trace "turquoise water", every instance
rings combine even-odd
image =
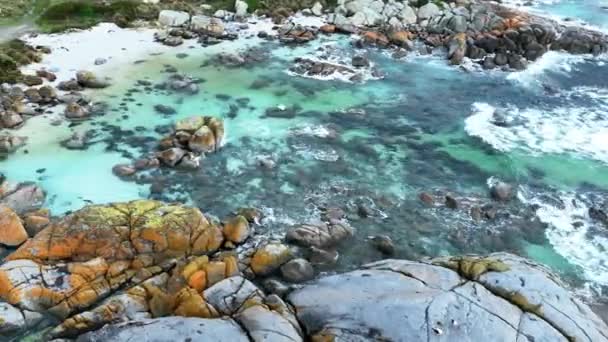
[[[586,217],[586,208],[608,190],[608,130],[608,81],[605,60],[586,57],[572,59],[556,53],[538,62],[537,67],[518,74],[471,72],[447,66],[442,56],[414,56],[395,61],[386,51],[368,50],[369,58],[386,77],[361,83],[303,78],[287,73],[296,56],[319,56],[318,47],[332,45],[331,54],[347,61],[356,52],[346,38],[333,36],[296,48],[251,40],[249,45],[262,47],[254,53],[267,56],[260,61],[238,68],[215,64],[214,49],[190,49],[186,58],[170,53],[146,57],[144,62],[113,71],[114,85],[95,94],[95,99],[106,103],[109,109],[104,115],[75,125],[64,122],[54,127],[50,116],[32,118],[18,134],[31,136],[27,147],[0,162],[0,170],[13,180],[40,182],[49,195],[48,205],[56,216],[90,203],[102,203],[146,197],[187,202],[221,218],[241,206],[259,206],[268,215],[262,232],[281,232],[293,223],[318,220],[323,207],[337,206],[345,209],[353,226],[358,230],[356,239],[342,249],[341,268],[381,257],[366,242],[369,235],[384,234],[393,237],[399,257],[415,258],[448,254],[511,251],[544,262],[578,285],[588,281],[599,294],[608,283],[608,233]],[[206,156],[197,172],[164,168],[143,173],[131,180],[122,180],[112,174],[112,166],[155,152],[157,141],[176,119],[193,115],[212,115],[224,118],[228,140],[220,152]],[[519,185],[520,200],[500,207],[496,220],[474,222],[466,211],[424,207],[418,199],[419,192],[453,192],[465,201],[488,203],[488,180],[498,178]],[[139,79],[158,84],[168,79],[167,66],[202,80],[200,94],[188,95],[138,85]],[[84,151],[67,150],[59,144],[74,133],[90,131],[93,143]],[[298,108],[294,118],[266,117],[266,110],[279,106]],[[494,110],[501,110],[513,124],[503,128],[491,123]],[[172,105],[178,114],[166,116],[153,111],[156,104]],[[542,8],[558,14],[573,4],[560,3]],[[259,166],[259,158],[273,159],[277,166],[269,170]],[[588,4],[575,7],[587,11],[580,18],[593,22]],[[161,183],[163,192],[151,194],[150,185]],[[219,47],[231,51],[237,43],[224,42]],[[367,207],[368,217],[359,216],[360,207]],[[577,231],[571,227],[574,221],[584,222]],[[579,206],[568,206],[575,198]]]

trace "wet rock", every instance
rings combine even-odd
[[[66,147],[68,149],[72,149],[76,150],[80,149],[84,149],[87,147],[88,141],[88,136],[86,132],[74,132],[70,138],[64,141],[62,141],[62,146]]]
[[[333,224],[324,224],[315,225],[305,224],[289,229],[286,235],[286,241],[307,247],[316,247],[321,249],[334,246],[343,241],[353,236],[354,232],[354,229],[346,224],[341,223]]]
[[[0,153],[12,153],[21,147],[25,145],[27,138],[23,137],[10,135],[6,134],[7,135],[0,135]]]
[[[94,62],[95,65],[102,65],[107,63],[107,59],[103,58],[96,58]]]
[[[281,273],[283,278],[291,282],[295,282],[297,283],[307,281],[314,277],[314,270],[312,266],[308,261],[304,259],[298,258],[289,261],[280,267]]]
[[[89,116],[89,112],[87,108],[75,102],[72,102],[67,105],[65,109],[64,114],[68,119],[83,119],[88,117]]]
[[[57,87],[59,90],[66,91],[78,91],[82,90],[82,86],[79,84],[77,80],[73,79],[72,80],[60,82]]]
[[[247,335],[238,324],[231,319],[214,319],[175,317],[165,317],[153,319],[143,319],[117,324],[107,325],[96,331],[85,334],[76,339],[77,342],[95,341],[104,342],[136,340],[155,341],[188,341],[193,340],[193,336],[202,341],[223,341],[246,342],[250,341]]]
[[[448,44],[448,57],[452,65],[460,65],[466,55],[467,48],[466,39],[466,35],[463,33],[459,33],[453,36],[452,36]]]
[[[506,183],[501,181],[499,181],[491,186],[490,193],[493,199],[500,201],[506,202],[512,199],[515,195],[512,185]]]
[[[451,209],[458,209],[459,207],[459,203],[457,199],[453,196],[449,194],[448,193],[445,197],[445,206]]]
[[[203,125],[192,134],[188,143],[188,148],[192,151],[200,153],[212,152],[216,150],[216,146],[215,145],[216,139],[210,127]]]
[[[266,279],[263,284],[264,287],[267,292],[267,293],[274,294],[281,296],[282,296],[289,292],[289,286],[276,279]]]
[[[83,70],[77,72],[76,77],[77,82],[83,87],[96,89],[108,87],[111,84],[107,80],[103,79],[92,72]]]
[[[160,104],[154,106],[154,110],[159,113],[169,115],[176,114],[177,112],[173,107],[165,105]]]
[[[175,167],[182,159],[184,156],[186,152],[182,149],[178,148],[169,148],[157,154],[158,159],[164,164],[171,167]]]
[[[27,233],[18,215],[10,208],[6,206],[0,205],[0,244],[12,247],[20,245],[28,239]]]
[[[291,259],[292,255],[290,249],[285,245],[278,243],[268,243],[257,249],[252,258],[250,267],[256,275],[263,276],[269,275],[277,270],[285,263]]]
[[[127,177],[131,176],[135,174],[137,170],[132,166],[127,164],[117,164],[119,165],[115,165],[112,169],[113,174],[119,177]]]
[[[337,263],[339,257],[339,253],[335,250],[331,249],[322,249],[314,247],[310,247],[310,254],[308,258],[311,263],[318,265],[333,265]]]
[[[282,26],[279,30],[279,38],[281,42],[292,43],[305,43],[315,39],[316,37],[316,32],[306,27],[299,25],[295,24],[292,22],[288,22]]]
[[[379,251],[383,254],[388,255],[390,256],[395,254],[395,248],[394,244],[392,240],[389,236],[383,235],[377,235],[370,238],[370,240],[371,244]]]
[[[358,68],[369,67],[370,63],[368,58],[364,56],[359,55],[352,57],[352,64],[353,66]]]

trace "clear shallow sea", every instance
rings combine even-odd
[[[19,134],[30,136],[28,146],[0,163],[0,170],[13,180],[40,182],[49,195],[48,205],[56,215],[90,204],[149,197],[185,201],[221,218],[240,206],[261,206],[267,215],[265,232],[280,232],[293,223],[318,220],[320,206],[338,206],[350,210],[351,224],[359,230],[356,239],[343,248],[342,268],[380,257],[366,240],[369,235],[384,234],[391,236],[397,246],[397,256],[411,258],[449,254],[509,251],[525,255],[549,265],[580,287],[586,282],[598,293],[608,286],[608,230],[588,219],[587,206],[608,193],[608,57],[570,57],[552,52],[522,73],[470,72],[448,66],[442,57],[412,55],[397,61],[384,51],[369,51],[370,60],[386,75],[384,79],[357,83],[315,80],[287,74],[295,56],[315,55],[318,46],[329,44],[347,61],[355,51],[345,38],[331,37],[295,48],[265,42],[262,46],[269,58],[252,66],[231,69],[212,63],[213,51],[243,48],[242,44],[226,42],[214,48],[192,48],[185,59],[168,52],[116,70],[111,75],[115,84],[94,97],[107,103],[110,109],[106,115],[79,124],[52,126],[48,117],[40,116],[29,121]],[[228,142],[220,152],[205,158],[199,171],[159,170],[149,175],[165,184],[162,195],[150,195],[149,181],[127,182],[112,175],[111,167],[154,150],[161,131],[176,119],[193,115],[215,115],[225,118]],[[417,198],[420,191],[450,191],[464,198],[487,198],[489,180],[498,178],[519,185],[519,199],[503,210],[510,213],[490,222],[475,223],[466,212],[424,207]],[[179,72],[203,79],[200,94],[192,96],[138,87],[137,80],[147,80],[155,84],[167,79],[166,65],[175,66]],[[564,1],[540,5],[537,9],[561,16],[577,16],[597,26],[608,23],[608,12],[598,10],[597,1]],[[95,143],[85,151],[69,151],[58,144],[77,131],[93,130]],[[264,116],[267,108],[298,106],[295,118],[271,118]],[[179,114],[165,117],[152,109],[158,103],[173,106]],[[270,171],[258,166],[259,157],[271,157],[278,165]],[[492,112],[499,110],[509,125],[495,125]],[[370,209],[371,217],[358,218],[357,209],[362,204]],[[257,38],[247,43],[258,47]]]

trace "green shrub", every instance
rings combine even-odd
[[[154,6],[142,3],[136,0],[119,0],[108,3],[96,1],[76,0],[70,0],[53,4],[43,11],[37,21],[38,25],[45,31],[52,32],[62,31],[69,28],[87,28],[95,25],[103,21],[115,21],[122,26],[128,24],[137,18],[152,19],[158,15],[158,10]]]

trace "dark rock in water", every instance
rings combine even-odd
[[[362,218],[367,218],[371,216],[373,216],[373,210],[366,205],[362,203],[361,203],[357,205],[357,214]]]
[[[82,90],[82,86],[74,79],[72,79],[72,80],[60,82],[57,87],[59,90],[66,91],[78,91]]]
[[[504,202],[511,200],[514,196],[513,186],[504,182],[500,181],[491,186],[490,192],[492,197],[492,198],[498,201],[506,201]]]
[[[265,114],[266,117],[279,118],[283,118],[290,119],[296,117],[298,110],[296,107],[290,107],[286,108],[280,107],[272,107],[274,108],[270,108],[266,109]]]
[[[495,69],[496,65],[494,61],[494,58],[489,56],[486,56],[483,61],[482,65],[485,70]]]
[[[169,148],[157,154],[158,159],[164,164],[168,166],[173,167],[177,165],[181,160],[184,156],[186,152],[182,149],[180,148]]]
[[[259,78],[261,79],[256,79],[250,86],[250,88],[255,90],[260,89],[266,88],[272,84],[272,80],[267,78]]]
[[[607,212],[605,208],[599,207],[591,207],[588,209],[588,213],[590,218],[603,224],[608,227],[608,216]]]
[[[508,56],[504,53],[496,53],[494,60],[495,65],[499,66],[503,66],[508,64]]]
[[[337,263],[339,256],[337,251],[333,249],[322,249],[314,247],[310,247],[310,254],[308,258],[313,264],[318,265],[333,265]]]
[[[351,64],[355,67],[361,68],[364,67],[368,67],[370,64],[370,62],[368,58],[364,56],[360,55],[357,55],[352,57],[352,61]]]
[[[21,147],[25,145],[27,138],[23,137],[8,135],[0,135],[0,153],[10,153],[14,152]]]
[[[169,115],[176,114],[177,112],[173,107],[165,105],[159,104],[154,106],[154,110],[159,113]]]
[[[291,282],[301,282],[313,279],[314,275],[314,270],[311,264],[307,260],[303,259],[294,259],[289,261],[282,266],[280,270],[283,277],[287,280]]]
[[[227,94],[216,94],[215,96],[218,100],[225,101],[229,101],[231,98],[231,96]]]
[[[121,177],[128,177],[133,175],[136,173],[136,169],[130,165],[124,164],[117,164],[119,165],[115,165],[112,169],[112,171],[116,176]]]
[[[392,240],[389,236],[383,235],[378,235],[370,238],[370,241],[373,246],[379,251],[383,254],[390,256],[395,254],[395,248],[394,244]]]
[[[445,197],[445,206],[451,209],[458,209],[459,205],[459,203],[456,198],[449,194],[448,193]]]
[[[68,149],[76,150],[85,149],[87,146],[89,138],[89,136],[88,132],[74,132],[70,138],[61,142],[61,145]]]

